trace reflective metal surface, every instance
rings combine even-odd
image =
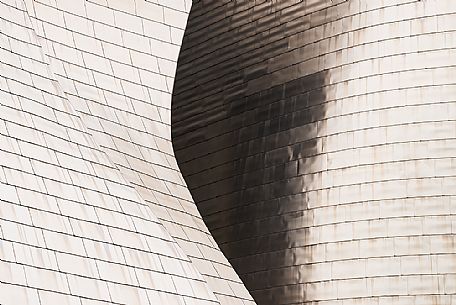
[[[218,1],[194,1],[179,58],[172,105],[172,138],[177,160],[199,210],[215,239],[259,305],[290,304],[456,304],[456,280],[456,83],[456,0],[396,0]]]
[[[182,0],[0,0],[0,305],[146,305],[253,305],[254,301],[208,231],[179,171],[172,148],[170,120],[171,94],[178,55],[191,1]]]

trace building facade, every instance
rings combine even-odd
[[[59,0],[0,0],[0,305],[99,305],[103,304],[204,305],[355,305],[456,305],[456,1],[450,0],[237,0]]]
[[[140,304],[188,305],[192,304],[254,304],[250,295],[216,244],[200,216],[177,166],[171,143],[170,121],[171,95],[178,54],[191,2],[182,0],[70,0],[0,0],[0,275],[0,304],[55,305]]]
[[[455,304],[456,300],[456,102],[456,2],[452,0],[320,0],[246,1],[195,1],[191,11],[180,54],[172,102],[172,132],[174,148],[179,166],[209,230],[259,305],[290,304],[372,305],[425,304]]]

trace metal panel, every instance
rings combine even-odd
[[[172,104],[172,135],[176,158],[198,208],[215,239],[246,285],[258,304],[385,304],[452,304],[454,291],[447,283],[453,276],[451,260],[456,260],[456,248],[452,242],[446,243],[444,254],[430,248],[431,240],[454,240],[456,175],[454,141],[456,133],[456,93],[454,85],[456,4],[453,0],[403,1],[292,0],[276,1],[214,1],[195,1],[191,11],[179,59]]]
[[[69,305],[123,304],[206,305],[247,305],[255,303],[239,278],[214,241],[197,210],[180,172],[172,150],[170,121],[171,95],[177,61],[191,0],[86,0],[33,0],[0,0],[0,305],[28,304]]]

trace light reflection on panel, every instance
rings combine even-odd
[[[191,0],[54,0],[0,0],[0,305],[28,304],[89,305],[99,304],[232,305],[254,305],[252,298],[208,231],[195,205],[177,165],[171,143],[171,95],[177,61]]]
[[[451,261],[456,260],[455,234],[456,190],[456,88],[454,80],[456,52],[456,3],[450,0],[408,1],[296,1],[238,1],[196,1],[191,11],[180,55],[172,105],[172,129],[173,143],[178,163],[206,224],[259,305],[326,302],[333,304],[453,304],[455,270]]]

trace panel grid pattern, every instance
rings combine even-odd
[[[0,5],[1,53],[0,188],[0,260],[0,301],[2,305],[21,304],[253,304],[251,297],[207,230],[195,206],[177,166],[170,141],[170,103],[177,58],[190,4],[184,0],[136,1],[39,1],[1,0]]]
[[[351,1],[196,1],[192,7],[179,60],[172,107],[173,142],[179,165],[201,213],[211,232],[259,304],[455,304],[455,283],[456,139],[456,88],[454,80],[456,40],[455,1],[355,0]]]

